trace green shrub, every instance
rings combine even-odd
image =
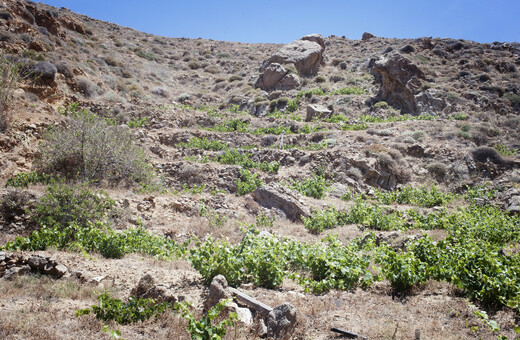
[[[89,308],[83,309],[76,311],[76,316],[87,315],[92,311],[95,315],[97,319],[104,321],[114,321],[119,324],[123,325],[145,321],[153,317],[158,318],[169,309],[174,309],[173,305],[167,302],[158,303],[153,299],[146,299],[130,296],[128,302],[126,303],[118,299],[111,298],[106,291],[98,296],[99,305],[94,305]]]
[[[27,188],[31,184],[49,184],[55,181],[56,179],[43,173],[40,173],[36,171],[28,172],[19,173],[14,176],[10,177],[6,182],[6,187],[13,187],[18,188],[22,187]]]
[[[63,229],[68,226],[74,224],[81,228],[87,226],[87,223],[105,222],[115,203],[105,191],[92,191],[87,185],[81,185],[69,186],[65,184],[53,184],[47,188],[46,193],[35,205],[34,209],[31,212],[31,217],[37,222],[39,226],[56,227],[59,229]]]
[[[127,123],[127,126],[131,128],[142,128],[151,124],[146,120],[149,118],[145,117],[142,117],[144,118],[137,118],[133,120],[129,120]]]
[[[57,174],[69,179],[100,182],[105,180],[112,184],[123,182],[128,184],[132,182],[150,182],[153,176],[152,168],[142,148],[137,145],[129,131],[122,127],[109,125],[105,120],[86,110],[79,110],[77,106],[68,108],[65,112],[69,117],[65,127],[52,127],[45,136],[45,142],[40,145],[37,167],[39,171],[50,175]]]
[[[315,211],[311,217],[303,217],[303,221],[306,228],[313,233],[319,233],[325,230],[325,229],[329,229],[346,224],[348,222],[347,213],[339,211],[334,207],[329,208]]]
[[[240,178],[235,181],[236,189],[238,195],[244,195],[252,192],[258,187],[264,183],[258,178],[258,174],[252,174],[249,170],[245,169],[239,169],[239,174]]]
[[[301,181],[293,181],[290,187],[297,191],[306,196],[313,197],[319,199],[323,198],[325,194],[329,187],[328,183],[325,179],[321,174],[314,174],[311,178],[305,179]]]
[[[226,327],[234,325],[234,324],[237,319],[237,314],[231,311],[228,316],[219,322],[217,324],[216,320],[221,319],[220,314],[231,301],[231,298],[218,303],[209,310],[200,320],[197,321],[189,309],[187,303],[176,303],[174,308],[180,312],[182,317],[188,320],[187,330],[193,340],[220,340],[226,333]]]

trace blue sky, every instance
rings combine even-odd
[[[144,1],[130,0],[43,0],[42,2],[58,7],[65,7],[82,14],[95,18],[134,28],[147,33],[171,37],[201,38],[218,40],[248,42],[287,43],[311,32],[327,35],[345,36],[350,39],[360,39],[363,32],[367,31],[379,36],[392,38],[447,37],[485,42],[520,42],[520,0],[472,0],[432,0],[428,1],[392,0],[383,1],[363,0],[352,1],[346,0],[298,0],[223,0],[219,1],[173,0],[169,1],[151,0]]]

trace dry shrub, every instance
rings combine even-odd
[[[433,175],[436,179],[440,180],[442,179],[446,176],[447,170],[446,165],[442,163],[438,162],[433,162],[427,165],[426,164],[426,168],[432,176]]]
[[[85,97],[89,98],[98,95],[98,91],[99,89],[97,85],[87,78],[85,77],[78,77],[77,80],[77,87],[80,93],[82,93]]]
[[[13,96],[13,92],[17,87],[19,83],[20,79],[19,72],[19,66],[8,59],[4,56],[0,56],[0,131],[5,131],[11,123],[12,117],[9,111],[9,104],[11,103]]]
[[[100,118],[86,110],[71,110],[69,119],[65,127],[55,127],[46,134],[46,142],[40,146],[40,154],[36,164],[39,170],[48,174],[57,174],[69,179],[87,181],[107,181],[113,184],[123,182],[128,183],[133,182],[150,182],[153,173],[143,149],[137,145],[128,129],[120,126],[110,126],[106,120]]]

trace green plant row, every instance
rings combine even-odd
[[[47,185],[57,181],[55,177],[47,175],[47,174],[36,171],[29,172],[25,172],[19,173],[9,178],[6,182],[5,187],[26,188],[30,185],[38,184],[42,184]]]
[[[221,274],[225,276],[230,284],[235,286],[245,282],[251,282],[258,286],[269,288],[275,288],[280,286],[285,278],[291,278],[298,282],[308,290],[311,289],[315,292],[320,292],[335,288],[340,289],[349,289],[358,284],[367,285],[374,279],[369,271],[370,261],[368,255],[363,255],[361,246],[356,242],[344,245],[332,236],[317,244],[310,244],[283,238],[258,236],[258,231],[254,229],[249,229],[239,244],[233,245],[225,241],[221,242],[209,239],[204,242],[198,241],[190,250],[188,259],[208,283],[216,275]]]
[[[173,304],[166,302],[161,302],[159,303],[152,299],[137,298],[133,296],[130,296],[128,302],[126,303],[118,299],[111,298],[107,292],[103,292],[98,297],[99,304],[91,306],[91,308],[87,308],[76,311],[76,316],[88,315],[92,312],[96,317],[97,319],[105,321],[114,321],[122,325],[140,322],[143,322],[153,317],[159,317],[168,310],[174,308]]]
[[[119,324],[124,325],[134,323],[143,322],[151,318],[158,318],[169,310],[179,312],[180,316],[188,321],[187,330],[192,339],[201,340],[218,340],[226,334],[226,327],[233,325],[237,319],[236,313],[232,312],[224,318],[218,322],[217,321],[225,307],[230,303],[230,299],[224,300],[218,303],[214,306],[199,320],[195,318],[186,302],[177,302],[173,304],[168,302],[157,302],[153,299],[137,298],[131,295],[127,303],[109,296],[108,292],[103,292],[98,297],[98,305],[93,305],[89,308],[79,310],[75,313],[77,317],[90,314],[92,312],[98,320],[107,321],[114,321]],[[116,331],[110,331],[117,339],[122,335],[117,329]],[[104,326],[103,332],[108,332],[108,326]]]
[[[156,235],[150,234],[143,228],[136,228],[126,229],[120,232],[100,223],[93,224],[89,222],[85,227],[79,227],[75,222],[63,228],[55,227],[43,227],[39,230],[34,232],[27,237],[17,237],[13,242],[9,242],[1,249],[13,251],[19,250],[24,251],[39,251],[51,248],[73,250],[91,252],[96,252],[107,258],[120,258],[127,254],[138,253],[161,258],[173,258],[182,256],[186,249],[188,243],[180,245],[171,240]]]
[[[243,153],[236,149],[227,149],[222,154],[218,155],[216,159],[219,163],[224,164],[235,165],[239,165],[246,169],[252,168],[256,168],[268,172],[278,172],[280,164],[274,161],[272,162],[254,162],[249,158],[253,155],[250,153]]]
[[[308,134],[324,130],[317,127],[306,124],[300,129],[296,131],[292,131],[290,127],[282,126],[262,128],[257,128],[251,129],[249,126],[250,122],[245,122],[237,118],[230,120],[226,121],[211,128],[205,128],[206,130],[220,132],[232,132],[247,133],[255,135],[260,135],[271,134],[275,135],[288,134]]]
[[[290,187],[295,190],[306,196],[315,198],[320,199],[324,197],[326,191],[329,189],[330,185],[328,181],[324,178],[322,174],[318,173],[309,178],[298,181],[293,181],[290,183]]]

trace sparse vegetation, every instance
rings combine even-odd
[[[17,87],[20,81],[20,66],[10,60],[4,55],[0,55],[0,132],[5,131],[11,123],[12,117],[9,109],[13,96],[13,92]]]
[[[136,182],[149,182],[154,176],[143,149],[138,146],[129,132],[120,126],[111,126],[104,120],[85,109],[80,110],[75,107],[72,107],[66,112],[69,118],[65,127],[54,127],[46,134],[45,141],[40,148],[40,156],[37,163],[40,172],[59,175],[68,179],[99,182],[106,181],[112,184],[123,182],[129,183]]]

